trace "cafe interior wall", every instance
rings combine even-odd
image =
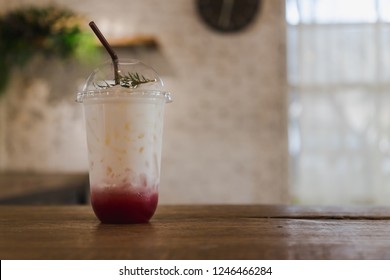
[[[39,0],[0,0],[0,11],[4,12],[20,5],[56,3],[70,8],[86,16],[87,20],[94,20],[108,39],[126,38],[141,34],[154,36],[158,42],[158,51],[164,62],[156,65],[151,61],[147,61],[161,74],[166,86],[174,95],[174,102],[166,106],[161,183],[160,187],[161,203],[288,203],[288,171],[286,95],[284,1],[264,0],[261,11],[253,24],[243,31],[233,34],[222,34],[209,29],[200,19],[197,13],[194,0],[131,0],[96,1],[62,0],[51,1]],[[83,118],[81,105],[74,102],[75,92],[66,88],[60,89],[55,102],[50,102],[44,87],[38,83],[31,91],[30,103],[24,107],[38,107],[44,114],[32,124],[27,124],[19,134],[32,135],[28,141],[30,158],[16,154],[6,157],[2,164],[2,170],[29,170],[41,172],[86,172],[88,169]],[[83,77],[60,71],[59,76],[69,82],[81,83]],[[46,150],[35,150],[42,141]],[[18,122],[27,121],[21,117],[13,126],[18,127]],[[49,124],[49,128],[44,128],[39,123]],[[7,100],[13,92],[7,92]],[[14,127],[13,135],[19,132]],[[37,99],[42,99],[43,103],[37,103]],[[5,135],[9,139],[15,136]]]

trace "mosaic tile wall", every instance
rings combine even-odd
[[[52,1],[16,1],[0,0],[1,12],[21,4],[58,2],[84,14],[88,19],[96,22],[108,38],[127,37],[136,34],[155,35],[159,42],[159,50],[167,63],[166,67],[151,63],[162,76],[168,89],[174,93],[174,102],[166,107],[161,186],[161,203],[279,203],[288,201],[287,180],[287,125],[286,102],[284,1],[265,0],[260,14],[252,26],[242,32],[230,35],[217,33],[208,29],[200,20],[193,0],[173,0],[169,1],[141,0],[91,1],[62,0]],[[62,89],[62,94],[53,99],[51,89],[36,81],[31,86],[32,91],[42,89],[41,93],[32,93],[30,102],[8,114],[8,131],[12,130],[14,135],[21,135],[22,140],[16,140],[6,135],[5,143],[26,146],[24,152],[20,148],[6,149],[7,157],[2,163],[4,169],[31,169],[39,171],[57,171],[66,172],[87,170],[87,164],[82,112],[80,106],[74,103],[72,93],[73,88]],[[18,104],[16,100],[8,94],[6,103]],[[44,140],[46,150],[37,150]],[[36,99],[40,99],[44,103],[38,104]],[[79,78],[71,78],[79,82]]]

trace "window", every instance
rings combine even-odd
[[[384,204],[390,202],[390,0],[286,0],[289,100],[289,130],[290,180],[293,197],[296,203],[305,204]]]

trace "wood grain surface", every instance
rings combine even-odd
[[[214,206],[210,205],[197,206],[159,206],[156,214],[149,224],[117,225],[101,224],[95,217],[90,206],[0,206],[0,259],[390,259],[390,207],[301,207],[297,206],[225,205]]]

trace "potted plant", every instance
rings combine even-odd
[[[81,71],[83,63],[90,62],[98,57],[99,51],[92,33],[87,29],[87,25],[81,16],[66,8],[55,6],[44,6],[34,7],[20,7],[0,16],[0,169],[47,171],[49,169],[57,171],[73,166],[65,160],[78,162],[83,161],[76,156],[72,158],[69,146],[80,146],[75,139],[73,126],[78,125],[78,107],[72,104],[74,95],[77,90],[77,80],[81,77],[85,77],[85,73]],[[66,157],[62,159],[63,164],[58,162],[61,157]]]
[[[31,6],[17,9],[3,15],[0,19],[0,92],[4,92],[11,70],[15,67],[23,67],[37,55],[47,58],[57,57],[62,59],[75,58],[84,61],[88,61],[96,55],[96,48],[92,34],[83,30],[83,19],[79,15],[68,9],[56,6],[40,7],[36,7]]]

